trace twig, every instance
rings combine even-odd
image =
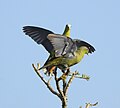
[[[52,78],[53,77],[50,77],[47,82],[47,83],[51,83],[50,82]]]
[[[88,80],[90,77],[86,75],[82,74],[82,76],[80,76],[80,74],[76,71],[71,74],[70,73],[70,69],[68,69],[66,73],[64,73],[61,77],[57,78],[57,68],[55,69],[54,76],[55,81],[56,85],[57,91],[54,90],[50,84],[50,82],[52,78],[51,76],[47,81],[46,81],[42,75],[41,75],[39,70],[40,68],[40,63],[39,65],[38,63],[36,68],[34,64],[32,64],[33,67],[35,71],[39,77],[51,92],[55,95],[59,97],[62,102],[62,108],[67,108],[67,96],[68,90],[70,86],[70,85],[72,82],[74,78],[80,78]],[[89,108],[93,106],[95,106],[99,103],[97,101],[95,104],[87,103],[86,104],[85,108]],[[62,81],[63,83],[63,88],[61,91],[60,84],[60,83],[58,82]],[[71,76],[68,81],[67,83],[66,80],[67,76]],[[82,108],[81,106],[80,108]]]
[[[70,85],[73,80],[76,73],[77,72],[74,72],[68,82],[65,89],[65,95],[67,95],[68,89]]]
[[[90,108],[91,106],[95,106],[99,103],[98,102],[94,103],[96,104],[86,103],[86,107],[84,108]]]
[[[60,97],[61,101],[64,96],[63,92],[60,90],[60,89],[59,81],[57,77],[57,72],[56,71],[54,72],[56,85],[57,89],[61,96]]]
[[[86,104],[85,108],[89,108],[93,106],[95,106],[99,103],[97,101],[95,104],[87,103]],[[82,108],[82,106],[78,107],[81,108]]]
[[[65,92],[67,91],[65,91],[67,83],[65,79],[62,79],[63,85],[63,92],[65,96]]]
[[[81,76],[77,71],[74,77],[77,78],[84,79],[88,81],[90,78],[88,75],[82,74]],[[70,76],[72,76],[71,72],[69,75]]]
[[[54,91],[52,87],[50,85],[50,80],[49,78],[48,82],[43,78],[39,72],[38,67],[37,69],[33,63],[32,65],[35,71],[40,78],[48,88],[51,92],[60,98],[61,98],[60,94],[58,92]]]

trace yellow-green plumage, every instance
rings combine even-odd
[[[63,34],[64,36],[69,37],[70,37],[70,35],[71,25],[69,24],[68,23],[65,27]]]
[[[78,48],[79,49],[75,52],[75,56],[71,58],[67,58],[63,56],[56,58],[53,59],[49,61],[48,62],[46,65],[45,64],[43,68],[45,68],[51,66],[65,65],[67,65],[67,67],[69,67],[78,63],[81,61],[85,54],[88,54],[89,50],[85,47],[82,47]]]
[[[63,72],[68,68],[80,62],[84,56],[86,54],[91,53],[95,51],[95,48],[93,46],[86,42],[81,40],[76,39],[72,39],[70,38],[70,34],[71,26],[68,24],[67,24],[64,31],[62,35],[56,34],[49,30],[42,28],[38,27],[28,26],[23,27],[23,32],[24,30],[25,34],[30,36],[36,43],[41,44],[42,44],[45,48],[50,54],[50,55],[48,59],[45,63],[40,69],[44,69],[44,67],[47,71],[49,75],[50,73],[52,68],[53,72],[55,68],[52,67],[55,67],[60,68]]]

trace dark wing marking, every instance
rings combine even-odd
[[[47,38],[48,34],[54,34],[52,31],[38,27],[30,26],[26,26],[24,27],[23,28],[23,32],[27,35],[31,37],[36,43],[41,44],[43,45],[48,52],[51,52],[53,49],[53,47],[51,43]]]

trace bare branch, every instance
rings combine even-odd
[[[76,75],[77,72],[74,72],[70,78],[66,86],[65,91],[65,95],[67,95],[68,89],[70,85],[73,80],[75,75]]]
[[[59,81],[57,77],[57,72],[56,71],[54,72],[55,78],[56,86],[59,93],[60,93],[61,97],[60,97],[62,101],[62,98],[64,98],[64,95],[60,88]]]
[[[34,69],[37,74],[47,87],[52,93],[56,95],[60,98],[61,98],[60,94],[55,91],[50,85],[50,80],[49,78],[48,82],[42,77],[39,70],[38,71],[38,66],[37,69],[33,63],[32,65]]]
[[[67,83],[65,79],[62,79],[63,85],[63,92],[65,96],[65,94],[66,90],[65,92]]]
[[[61,77],[57,78],[57,67],[54,73],[54,78],[56,85],[57,91],[54,90],[50,84],[50,82],[52,78],[51,76],[48,80],[44,80],[46,79],[40,74],[40,69],[39,71],[40,67],[40,63],[39,65],[38,63],[36,68],[34,64],[32,64],[33,67],[35,71],[39,77],[42,81],[53,94],[59,97],[62,102],[62,108],[67,108],[67,96],[68,90],[74,78],[79,78],[89,80],[90,77],[86,75],[83,74],[81,75],[76,71],[72,73],[70,73],[70,69],[68,69],[66,73],[63,73],[63,75]],[[85,108],[89,108],[93,106],[95,106],[99,103],[97,101],[95,104],[87,103],[86,104]],[[63,87],[61,89],[60,85],[60,81],[64,82],[63,83]],[[67,81],[66,79],[69,75],[70,77],[68,80],[68,82],[65,81]],[[80,108],[82,108],[81,106]]]

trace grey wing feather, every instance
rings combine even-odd
[[[67,55],[68,53],[72,53],[73,55],[72,51],[73,53],[76,49],[75,45],[71,38],[66,37],[61,35],[50,34],[49,33],[48,38],[51,42],[54,48],[55,52],[55,57],[58,57],[63,55]]]
[[[47,38],[48,34],[54,34],[52,31],[38,27],[30,26],[27,26],[23,27],[23,32],[25,32],[25,34],[31,37],[36,43],[41,44],[43,45],[48,52],[51,52],[53,49],[53,47],[51,43]]]

